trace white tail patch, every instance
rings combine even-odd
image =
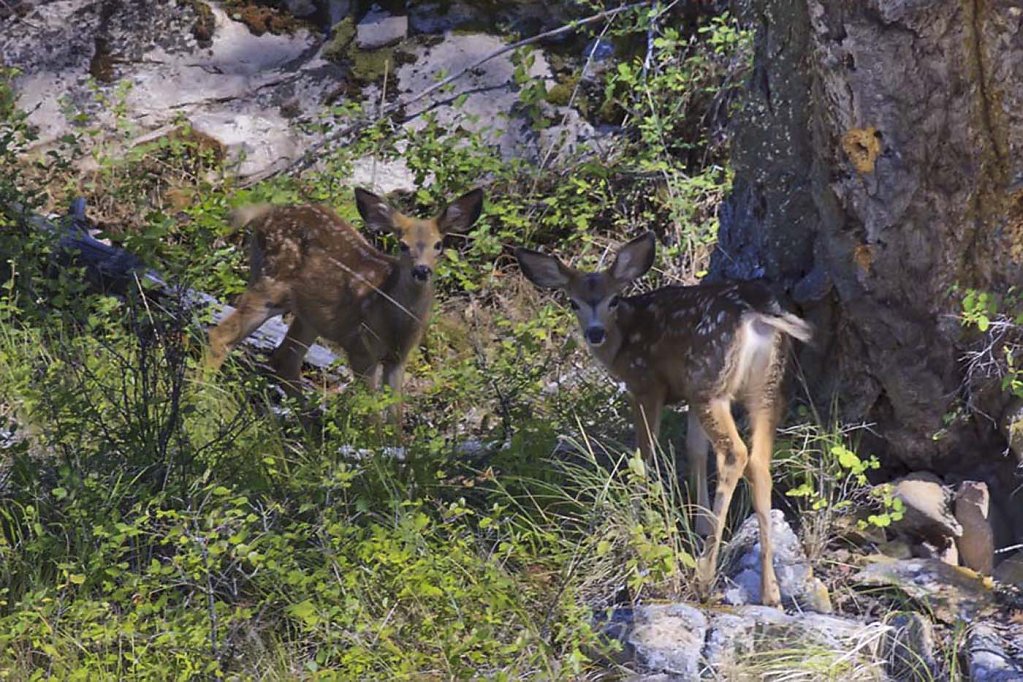
[[[263,203],[240,206],[234,209],[229,213],[228,220],[231,226],[236,229],[241,229],[254,220],[261,217],[274,208],[273,204]]]
[[[759,318],[751,315],[746,317],[739,329],[740,340],[738,348],[734,353],[734,364],[731,370],[728,385],[728,393],[733,396],[741,391],[750,384],[750,379],[757,374],[765,371],[770,363],[776,340],[773,328],[769,329],[769,333],[764,334],[763,326],[757,324]]]
[[[781,332],[807,343],[812,337],[813,329],[811,325],[795,315],[788,313],[775,315],[760,313],[746,314],[739,332],[741,339],[728,387],[730,395],[735,395],[749,386],[756,379],[768,371],[778,346],[777,332]]]
[[[778,315],[757,314],[756,319],[804,343],[809,343],[813,336],[813,326],[795,315],[790,313],[782,313]]]

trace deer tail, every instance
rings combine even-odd
[[[814,329],[812,325],[794,314],[782,312],[777,314],[761,314],[759,317],[762,322],[804,343],[809,343],[813,337]]]
[[[228,216],[228,223],[236,230],[242,229],[251,222],[263,216],[273,208],[273,205],[266,203],[259,203],[240,206],[232,210]]]

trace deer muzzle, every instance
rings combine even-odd
[[[586,341],[592,346],[599,346],[603,344],[606,338],[606,333],[604,327],[589,327],[585,329],[584,334]]]

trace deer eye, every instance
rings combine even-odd
[[[579,308],[578,302],[577,304],[575,300],[569,299],[569,304],[572,310],[578,310]]]
[[[405,253],[409,252],[410,248],[408,244],[404,242],[400,242],[399,244],[399,248],[401,252]]]
[[[616,295],[610,299],[608,303],[608,307],[612,309],[618,306],[620,302],[620,297]]]
[[[434,245],[434,249],[438,251],[440,251],[442,247],[442,243],[441,241],[437,241]]]

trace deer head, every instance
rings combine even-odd
[[[369,229],[377,231],[389,231],[399,239],[400,261],[403,270],[410,271],[414,280],[421,283],[429,281],[442,249],[444,234],[459,233],[468,230],[479,217],[482,209],[483,194],[481,189],[474,189],[449,204],[434,218],[422,219],[406,216],[390,206],[385,200],[366,190],[357,187],[355,191],[358,210]]]
[[[538,287],[561,290],[567,294],[587,343],[593,347],[601,347],[607,336],[607,329],[614,325],[620,299],[619,292],[629,283],[645,274],[653,264],[656,244],[654,232],[648,232],[630,241],[619,250],[612,265],[602,272],[584,272],[563,264],[558,258],[520,247],[515,252],[523,274]]]

